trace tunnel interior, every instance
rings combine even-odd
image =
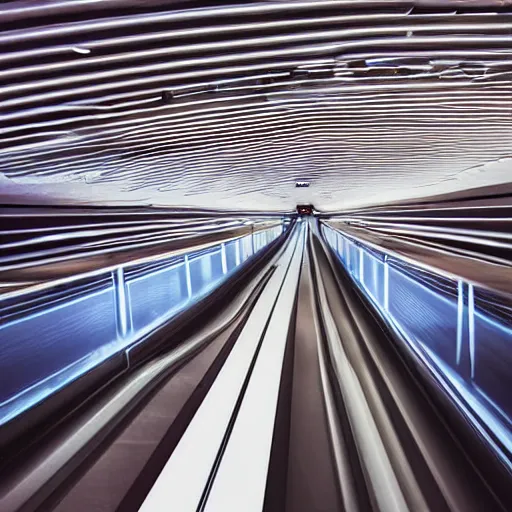
[[[241,512],[472,512],[512,510],[512,127],[512,0],[258,0],[254,1],[134,0],[7,0],[0,5],[0,512],[14,512]]]

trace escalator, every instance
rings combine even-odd
[[[230,292],[229,300],[219,301],[209,316],[198,311],[189,321],[194,327],[175,345],[154,355],[128,377],[114,384],[64,424],[12,459],[16,472],[4,470],[0,498],[1,511],[115,512],[175,510],[180,511],[385,511],[511,511],[510,474],[423,365],[393,333],[357,289],[321,237],[315,219],[296,224],[289,236],[257,263],[251,276]]]

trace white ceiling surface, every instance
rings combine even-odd
[[[271,211],[293,209],[297,203],[312,203],[320,210],[335,210],[439,194],[512,181],[512,15],[508,1],[425,1],[413,8],[411,1],[301,1],[231,4],[192,8],[198,2],[146,2],[92,2],[90,11],[74,2],[4,3],[0,19],[0,194],[31,202],[41,199],[63,203],[123,203]],[[311,180],[310,189],[295,189],[295,180]]]

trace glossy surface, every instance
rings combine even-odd
[[[510,298],[481,290],[461,280],[455,281],[415,268],[411,265],[372,250],[331,228],[324,226],[323,230],[328,242],[358,285],[389,324],[414,348],[420,351],[427,362],[435,367],[444,381],[473,411],[478,422],[493,432],[502,443],[501,454],[510,464],[512,444],[512,395],[508,392],[512,384],[510,368],[511,363],[512,323],[509,316]]]
[[[232,2],[111,0],[85,3],[69,0],[30,2],[18,0],[4,2],[0,9],[0,108],[3,114],[0,130],[0,182],[4,196],[13,202],[32,203],[197,206],[226,210],[292,211],[297,204],[313,204],[322,211],[417,198],[510,182],[511,112],[511,17],[509,0],[372,0],[327,0]],[[310,188],[295,188],[296,180],[310,180]]]
[[[198,299],[222,281],[242,263],[267,245],[281,233],[283,227],[279,226],[202,250],[150,264],[135,267],[125,266],[105,275],[73,283],[64,288],[48,289],[42,297],[35,295],[17,296],[10,300],[0,298],[1,325],[0,334],[0,425],[61,388],[113,354],[120,351]]]

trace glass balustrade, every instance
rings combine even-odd
[[[326,240],[354,281],[387,322],[402,338],[431,364],[487,428],[491,430],[508,453],[512,453],[512,298],[485,290],[461,279],[450,279],[433,271],[428,271],[397,258],[388,256],[324,224],[322,230]]]
[[[283,226],[279,225],[203,249],[141,265],[125,265],[103,275],[78,280],[38,292],[0,297],[0,426],[101,363],[114,354],[122,351],[205,295],[227,278],[245,261],[264,248],[282,233]]]

